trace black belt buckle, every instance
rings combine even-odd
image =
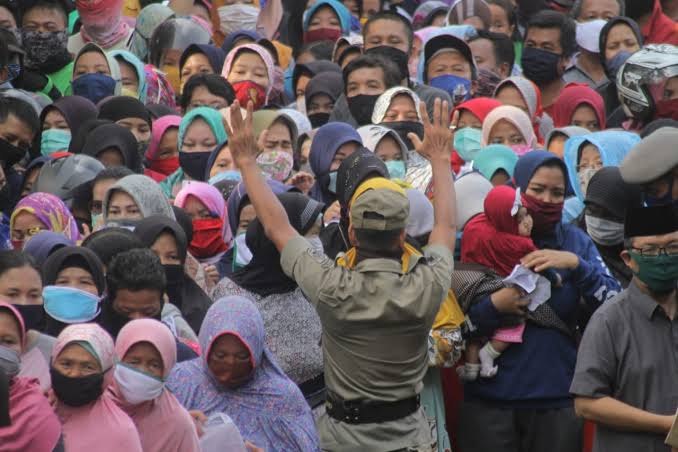
[[[353,424],[359,424],[361,417],[360,402],[342,401],[343,414],[343,418],[345,422]]]

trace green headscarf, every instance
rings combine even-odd
[[[213,108],[207,107],[199,107],[192,110],[183,117],[179,129],[178,142],[180,152],[183,145],[185,133],[195,119],[200,118],[204,120],[208,124],[214,135],[218,144],[223,143],[227,141],[227,135],[223,125],[221,113]]]

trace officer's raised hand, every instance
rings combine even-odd
[[[434,104],[434,116],[432,122],[428,115],[425,102],[421,102],[419,107],[424,126],[424,138],[423,143],[416,134],[412,133],[408,135],[418,153],[431,161],[439,159],[444,159],[449,162],[452,150],[452,141],[453,133],[449,127],[449,106],[447,101],[442,102],[438,97]]]

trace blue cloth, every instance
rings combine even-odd
[[[0,212],[1,219],[0,220],[0,250],[10,250],[12,249],[10,233],[9,220],[9,216],[4,214]]]
[[[23,249],[23,253],[30,255],[36,262],[39,268],[41,268],[47,259],[53,252],[62,247],[71,246],[75,246],[75,243],[65,236],[64,234],[51,231],[42,231],[30,239],[25,245]]]
[[[147,97],[147,84],[145,68],[144,64],[137,56],[130,52],[125,50],[114,50],[108,53],[111,57],[118,58],[118,57],[134,67],[136,73],[138,78],[138,97],[139,101],[145,104]]]
[[[350,12],[343,4],[336,0],[318,0],[306,13],[304,17],[303,28],[304,32],[308,31],[311,19],[318,9],[324,6],[329,6],[334,10],[339,19],[342,33],[343,35],[347,35],[351,32],[352,16]]]
[[[536,150],[527,153],[520,157],[514,169],[513,181],[516,187],[520,187],[521,192],[525,193],[530,180],[538,168],[546,164],[553,162],[562,168],[566,181],[566,188],[569,183],[567,168],[564,162],[557,156],[551,152],[540,150]]]
[[[206,56],[215,74],[221,74],[227,53],[221,48],[208,44],[193,44],[185,49],[180,59],[179,69],[182,69],[187,59],[192,55],[196,53],[201,53]]]
[[[233,48],[236,41],[242,38],[248,38],[254,42],[258,42],[263,37],[255,31],[247,30],[239,30],[231,33],[225,38],[222,44],[221,48],[225,53],[229,53]],[[217,73],[221,73],[221,69],[220,71]]]
[[[528,322],[523,335],[523,343],[511,345],[495,362],[499,369],[495,377],[467,383],[464,388],[466,398],[479,399],[509,408],[559,408],[571,406],[573,402],[569,392],[576,362],[577,348],[573,339],[554,329],[540,327]],[[563,280],[563,287],[552,287],[552,295],[548,303],[561,319],[571,326],[576,322],[580,296],[591,308],[596,308],[622,290],[619,284],[610,274],[591,239],[576,226],[560,224],[555,228],[555,236],[547,239],[535,239],[535,244],[541,249],[548,248],[572,252],[579,257],[580,265],[576,270],[557,270]],[[473,324],[478,327],[478,335],[490,337],[499,326],[501,317],[488,296],[471,307],[468,314]]]
[[[563,223],[568,224],[573,222],[577,220],[583,211],[585,206],[583,202],[579,200],[575,195],[565,200],[563,211],[562,220]]]
[[[580,155],[579,151],[585,143],[591,143],[597,147],[604,167],[611,166],[619,166],[632,147],[636,145],[641,140],[640,136],[634,133],[623,131],[602,131],[579,136],[572,137],[566,141],[564,152],[564,160],[567,167],[569,177],[576,196],[583,203],[585,194],[581,191],[577,170],[577,166]]]

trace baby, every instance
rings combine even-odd
[[[467,224],[463,232],[461,262],[470,262],[483,265],[494,270],[502,277],[507,277],[524,257],[537,249],[530,237],[533,225],[533,221],[526,208],[522,206],[520,191],[507,186],[497,186],[489,193],[484,202],[484,213],[476,217]],[[457,371],[463,381],[474,381],[479,376],[488,378],[496,375],[498,369],[493,362],[513,343],[521,343],[525,325],[522,321],[519,325],[497,329],[494,336],[481,348],[480,343],[476,341],[468,341],[466,351],[466,365]],[[560,276],[553,270],[548,270],[542,273],[552,284],[556,284]]]

